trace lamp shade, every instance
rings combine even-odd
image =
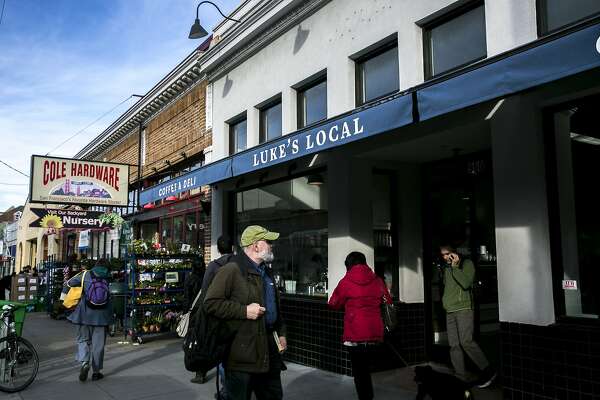
[[[204,37],[208,35],[207,31],[200,25],[200,22],[198,18],[196,18],[195,21],[190,30],[189,36],[189,39],[196,39]]]
[[[307,177],[307,184],[312,185],[322,185],[324,182],[323,177],[319,174],[312,174]]]
[[[155,208],[155,207],[154,203],[148,203],[143,206],[143,209],[151,209]]]
[[[173,195],[169,196],[164,199],[167,201],[177,201],[178,199],[178,197]]]

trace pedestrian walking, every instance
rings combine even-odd
[[[77,354],[76,359],[81,365],[78,379],[83,382],[87,380],[90,368],[92,369],[92,380],[96,381],[105,377],[102,373],[104,357],[106,337],[109,325],[114,323],[113,311],[108,284],[110,273],[105,259],[100,259],[93,268],[88,264],[85,270],[71,278],[64,286],[61,301],[65,297],[71,288],[82,287],[81,296],[77,305],[72,313],[66,318],[77,327]]]
[[[372,400],[374,396],[370,368],[374,347],[382,343],[384,338],[384,327],[381,312],[381,306],[383,302],[391,304],[392,298],[383,280],[376,275],[367,264],[365,254],[358,252],[352,252],[346,256],[345,264],[347,272],[337,285],[329,301],[329,307],[336,310],[344,309],[344,318],[343,343],[350,355],[352,371],[356,390],[359,400]]]
[[[243,232],[240,241],[244,253],[231,257],[227,264],[219,268],[212,282],[208,288],[204,302],[204,306],[208,314],[228,321],[229,326],[235,333],[225,365],[225,382],[228,398],[232,400],[249,400],[253,392],[258,400],[281,400],[283,396],[280,372],[285,369],[280,352],[287,348],[285,329],[279,306],[279,295],[267,263],[273,262],[272,242],[278,239],[279,233],[269,231],[259,225],[248,226]]]
[[[195,299],[202,287],[203,281],[205,274],[205,263],[202,257],[197,257],[192,260],[192,271],[185,280],[184,285],[184,305],[183,303],[184,310],[189,310],[191,309]],[[191,380],[192,383],[202,384],[206,382],[206,373],[197,371],[195,375]]]
[[[219,268],[227,264],[233,255],[233,243],[231,239],[228,235],[222,235],[217,240],[217,249],[220,255],[220,257],[210,262],[206,270],[202,284],[202,293],[205,294],[216,273]],[[222,385],[221,391],[215,395],[218,400],[228,400],[225,384],[225,372],[223,364],[219,364],[217,368],[218,372]]]
[[[463,350],[481,371],[480,376],[474,383],[481,388],[489,386],[496,377],[496,373],[479,346],[473,339],[474,320],[473,307],[473,299],[471,290],[475,276],[475,268],[472,261],[459,255],[454,247],[450,245],[442,245],[439,250],[444,261],[443,272],[444,293],[442,299],[443,306],[446,312],[446,320],[448,339],[450,347],[450,358],[456,374],[462,380],[467,381]]]

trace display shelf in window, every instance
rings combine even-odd
[[[198,255],[194,254],[176,255],[152,255],[131,255],[127,267],[127,280],[130,296],[127,306],[127,322],[128,332],[132,340],[141,343],[148,340],[153,340],[176,336],[175,331],[178,319],[182,312],[184,297],[184,283],[192,270],[192,262]]]

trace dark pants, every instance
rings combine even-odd
[[[249,373],[229,370],[226,366],[225,371],[225,384],[227,392],[228,400],[251,400],[251,393],[255,393],[257,400],[281,400],[283,397],[283,393],[280,374],[282,369],[282,362],[271,334],[269,334],[269,359],[270,370],[265,373]]]
[[[372,400],[374,396],[370,370],[370,366],[372,355],[372,346],[368,345],[359,345],[357,346],[350,346],[347,348],[351,359],[352,372],[354,379],[355,386],[359,400]]]

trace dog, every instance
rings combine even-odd
[[[474,400],[470,385],[453,375],[447,374],[433,370],[432,366],[417,366],[415,369],[415,381],[418,385],[418,392],[415,400],[424,400],[428,394],[432,400]]]

